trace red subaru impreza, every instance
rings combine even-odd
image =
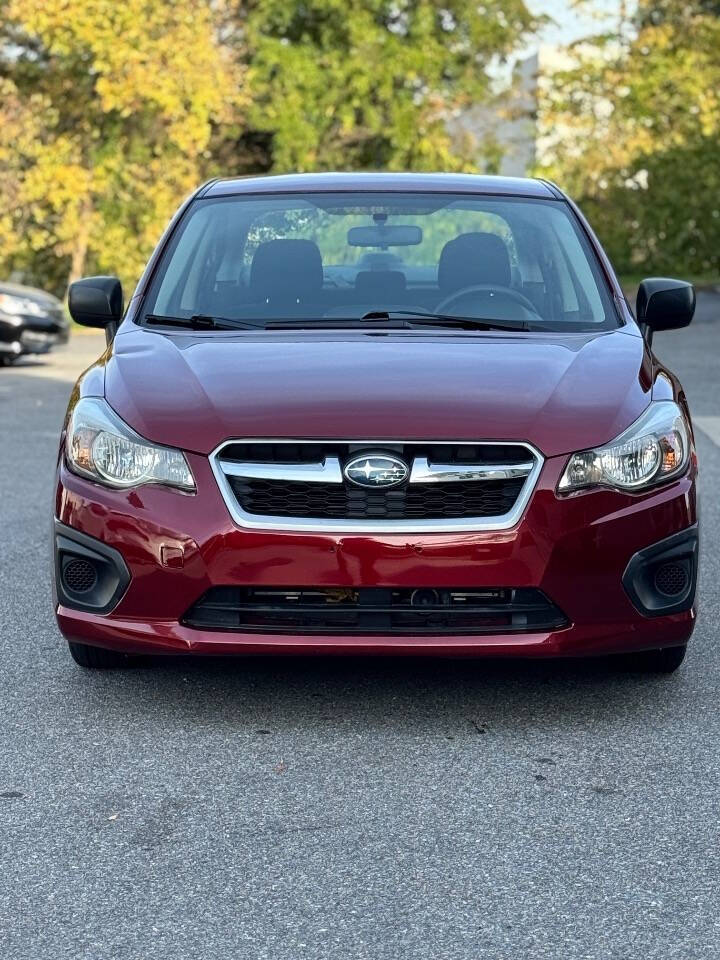
[[[96,276],[71,285],[69,309],[77,323],[106,328],[108,351],[79,380],[72,394],[58,455],[54,534],[56,618],[77,663],[105,668],[148,653],[358,653],[555,656],[635,652],[648,669],[672,671],[681,663],[694,625],[698,544],[695,449],[686,399],[678,379],[652,354],[652,332],[688,325],[694,312],[694,289],[681,281],[651,278],[641,285],[634,318],[606,256],[577,208],[555,185],[542,181],[459,175],[326,174],[218,181],[205,184],[181,207],[159,244],[125,312],[119,280]]]

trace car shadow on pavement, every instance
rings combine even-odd
[[[138,722],[157,719],[159,712],[171,726],[214,726],[231,735],[271,734],[291,731],[316,732],[334,737],[360,730],[403,736],[483,737],[497,730],[549,730],[558,725],[580,731],[592,726],[621,727],[648,712],[670,711],[674,699],[686,697],[682,675],[693,667],[689,662],[674,676],[648,675],[623,665],[615,658],[559,660],[398,658],[392,657],[196,657],[153,657],[131,669],[92,674],[77,669],[72,685],[103,710],[113,709]]]

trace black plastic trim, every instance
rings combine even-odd
[[[478,589],[367,587],[339,588],[307,587],[294,588],[225,586],[210,588],[186,613],[181,622],[186,626],[207,631],[304,635],[379,635],[390,636],[524,634],[555,631],[569,627],[568,618],[537,588],[502,588]],[[478,595],[468,602],[453,603],[455,593]],[[416,601],[417,594],[426,594],[426,601]]]
[[[622,579],[623,585],[634,606],[643,616],[650,617],[664,616],[689,610],[694,604],[696,592],[698,568],[699,540],[698,523],[637,552],[628,563]],[[685,591],[676,598],[670,598],[657,590],[654,581],[655,572],[659,565],[672,561],[688,566],[688,585]]]
[[[214,177],[206,181],[199,187],[195,193],[194,198],[199,199],[203,198],[208,192],[212,186],[219,182],[222,178],[218,177]]]
[[[115,608],[124,594],[130,582],[131,577],[125,561],[120,552],[97,539],[68,526],[56,520],[54,526],[54,550],[55,580],[58,600],[62,605],[73,609],[84,610],[99,614],[107,614]],[[63,582],[63,561],[65,557],[80,557],[91,561],[96,568],[97,580],[92,590],[79,594],[68,591]]]
[[[562,200],[566,201],[568,198],[558,185],[554,182],[548,179],[537,176],[536,180],[546,186],[551,192],[556,200]]]

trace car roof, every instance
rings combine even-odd
[[[9,281],[4,281],[0,280],[0,293],[4,293],[12,295],[23,296],[32,299],[49,301],[55,304],[60,304],[61,302],[56,296],[41,289]]]
[[[220,179],[209,182],[199,193],[199,197],[216,197],[246,194],[287,193],[348,191],[468,193],[548,199],[562,199],[562,194],[554,185],[539,179],[448,173],[307,173],[301,174]]]

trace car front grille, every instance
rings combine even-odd
[[[478,483],[414,484],[395,490],[365,490],[344,484],[305,483],[231,478],[230,484],[241,508],[249,514],[285,517],[316,517],[322,519],[413,519],[489,517],[505,514],[512,508],[524,483],[523,479]]]
[[[526,443],[319,442],[307,441],[230,441],[211,456],[211,464],[231,514],[241,526],[266,528],[370,532],[376,530],[431,532],[448,530],[505,529],[517,522],[532,491],[542,465],[542,457]],[[350,463],[389,458],[401,461],[396,475],[405,477],[384,488],[354,482]]]
[[[477,588],[473,589],[395,588],[295,588],[222,586],[209,589],[188,611],[183,619],[185,625],[197,629],[251,633],[270,633],[350,635],[470,635],[547,632],[567,627],[567,618],[540,590],[533,588]]]

